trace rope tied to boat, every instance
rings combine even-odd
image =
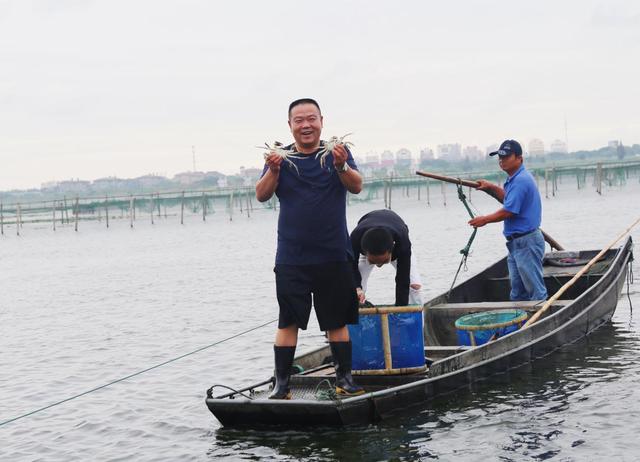
[[[630,311],[630,315],[632,316],[633,312],[633,308],[632,301],[630,295],[630,287],[634,282],[633,263],[634,259],[633,252],[631,252],[630,255],[626,280],[627,290],[627,296],[629,301]],[[630,321],[631,323],[631,317]]]
[[[250,391],[250,395],[248,395],[231,387],[221,384],[213,384],[207,391],[207,397],[212,399],[213,395],[213,389],[217,387],[218,388],[223,388],[228,390],[236,394],[236,395],[240,395],[248,399],[253,400],[255,396],[255,391],[253,390]]]
[[[467,243],[463,249],[461,249],[459,253],[462,254],[462,257],[456,273],[450,288],[447,294],[447,298],[449,297],[452,290],[455,285],[458,275],[463,267],[466,272],[468,269],[467,264],[467,260],[469,256],[471,246],[477,234],[478,228],[474,228],[472,233]],[[461,201],[468,213],[472,220],[475,216],[468,203],[467,198],[463,191],[462,186],[462,180],[458,177],[457,191],[459,200]]]
[[[322,401],[337,401],[339,398],[335,388],[328,379],[324,379],[318,383],[314,390],[314,394],[317,400]],[[324,384],[328,389],[320,389]]]

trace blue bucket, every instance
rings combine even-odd
[[[501,337],[517,330],[526,322],[528,316],[525,311],[518,309],[509,309],[505,310],[498,310],[475,313],[463,316],[456,320],[455,324],[459,345],[475,346],[484,344],[493,338]]]
[[[348,325],[349,333],[352,343],[352,368],[355,374],[362,371],[373,374],[377,371],[382,374],[412,372],[417,368],[424,369],[425,365],[422,306],[416,306],[413,312],[401,312],[393,313],[393,310],[401,307],[382,307],[362,309],[359,318],[359,323],[355,325]],[[385,363],[383,316],[386,316],[388,325],[391,365]]]

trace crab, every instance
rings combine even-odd
[[[293,149],[286,149],[281,142],[275,141],[271,147],[267,142],[262,146],[256,146],[260,149],[264,149],[264,159],[266,160],[272,152],[280,157],[292,167],[293,167],[299,175],[298,167],[290,159],[302,159],[306,158]]]
[[[339,145],[343,145],[349,147],[354,146],[354,144],[348,141],[344,141],[345,137],[352,135],[352,132],[339,137],[334,136],[324,143],[323,148],[316,155],[316,159],[319,158],[320,160],[320,165],[324,168],[325,161],[327,156],[332,152],[335,147]]]

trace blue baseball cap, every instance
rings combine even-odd
[[[522,156],[522,147],[517,141],[513,140],[504,140],[498,150],[490,153],[490,156],[498,155],[502,157],[504,156],[508,156],[512,154],[516,154],[518,156]]]

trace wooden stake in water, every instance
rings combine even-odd
[[[154,197],[152,193],[150,196],[150,203],[151,207],[150,208],[151,224],[153,225],[154,223],[154,206],[155,208],[154,201]]]
[[[75,230],[77,233],[78,229],[79,211],[79,198],[77,195],[75,203]]]
[[[545,169],[545,198],[549,199],[548,190],[548,180],[549,170],[547,169]]]
[[[17,205],[16,214],[16,227],[18,237],[20,235],[21,219],[21,210],[19,202]]]
[[[0,235],[4,235],[4,227],[3,210],[3,205],[1,201],[0,204]]]
[[[185,193],[183,190],[181,200],[181,217],[180,222],[182,226],[184,223],[184,209],[185,197]]]
[[[106,227],[109,228],[109,219],[108,200],[108,196],[105,196],[105,211],[106,223]]]
[[[428,178],[426,181],[427,205],[428,206],[430,206],[430,182]]]
[[[57,202],[53,201],[52,211],[53,215],[52,218],[53,226],[53,230],[56,231],[56,222],[55,224],[56,218],[56,203]]]
[[[445,207],[447,206],[446,193],[446,189],[445,184],[443,181],[441,184],[441,188],[443,199],[443,203]]]
[[[203,221],[206,221],[206,197],[204,191],[202,194],[202,215]]]
[[[134,225],[133,220],[133,204],[134,200],[132,195],[130,195],[129,209],[130,227],[131,228],[133,229]]]
[[[69,224],[68,207],[67,203],[66,196],[64,196],[64,212],[66,216],[66,223]]]

